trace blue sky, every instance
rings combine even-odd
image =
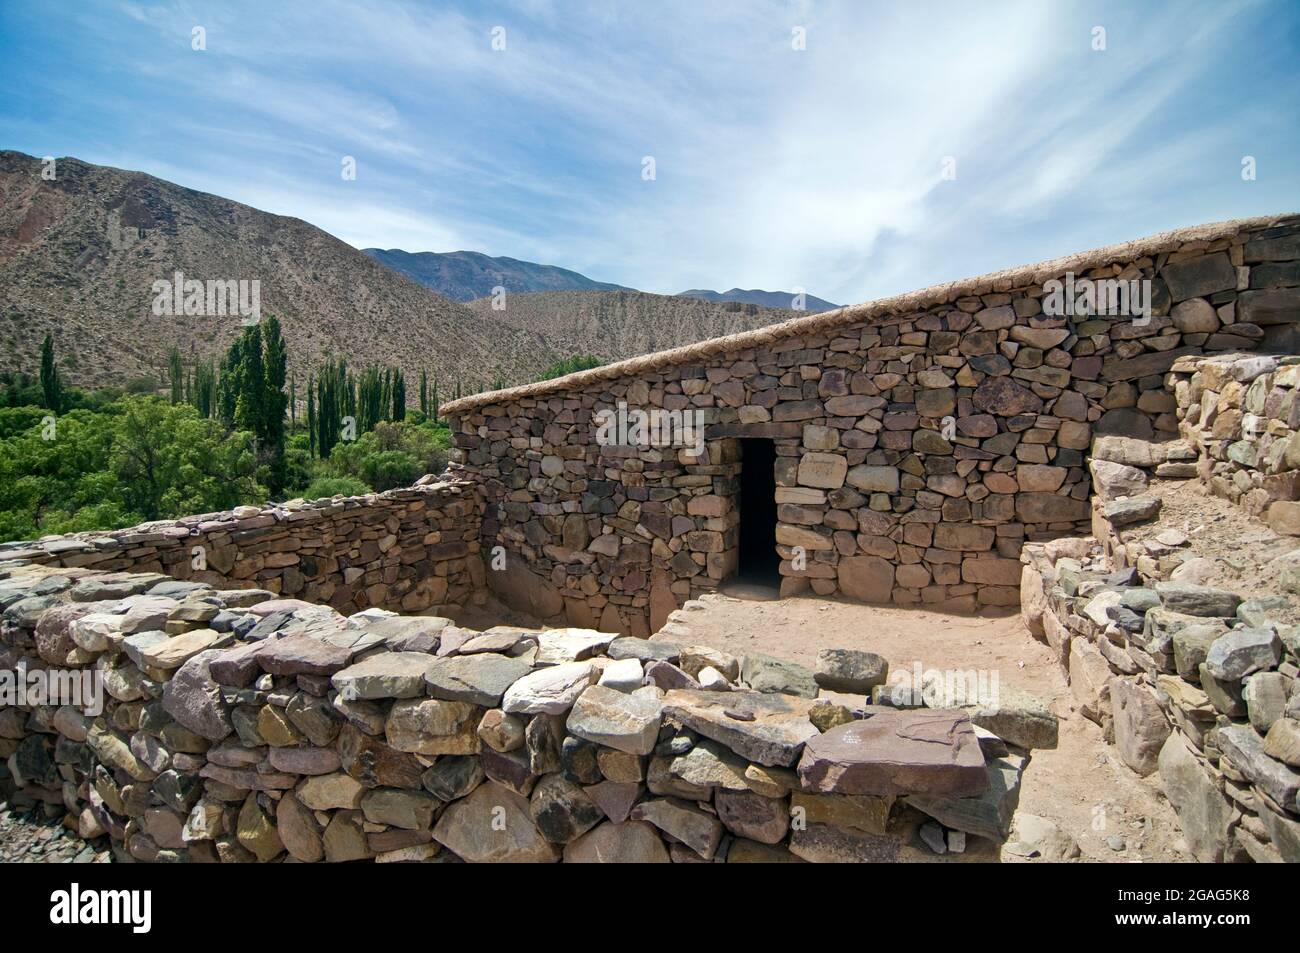
[[[135,169],[314,223],[353,245],[440,251],[467,249],[561,265],[603,280],[668,294],[692,287],[800,288],[840,303],[860,301],[1190,224],[1300,209],[1300,2],[1053,3],[785,2],[418,3],[413,1],[0,3],[1,147]],[[1242,156],[1254,156],[1258,178],[1242,181]],[[356,180],[342,179],[342,157],[356,157]],[[205,29],[207,50],[191,49],[195,26]],[[642,179],[645,156],[655,157],[655,179]],[[495,27],[504,28],[505,50],[491,48]],[[795,27],[803,27],[806,49],[793,49]],[[942,177],[945,157],[954,159],[956,178]],[[1105,30],[1105,50],[1094,49],[1097,26]]]

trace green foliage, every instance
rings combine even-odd
[[[44,534],[128,526],[145,520],[218,510],[265,497],[263,488],[257,484],[250,435],[242,433],[227,434],[217,422],[201,418],[193,407],[150,397],[124,397],[100,411],[73,408],[49,426],[42,422],[47,412],[34,407],[0,409],[0,539],[32,538]]]
[[[552,365],[536,380],[543,381],[558,378],[575,372],[594,368],[600,366],[600,360],[590,355],[575,355]]]
[[[150,395],[155,393],[158,389],[158,384],[156,380],[147,376],[137,376],[128,380],[125,386],[126,393],[137,395]]]
[[[338,443],[322,473],[330,475],[348,476],[363,482],[377,491],[408,485],[427,473],[440,473],[446,467],[450,437],[449,430],[409,421],[379,423],[373,431],[361,435],[357,440]]]
[[[252,446],[252,434],[237,431],[227,435],[218,423],[200,417],[195,409],[186,405],[171,406],[155,399],[125,399],[114,429],[109,465],[123,485],[123,496],[132,509],[151,519],[226,509],[265,494],[257,481],[257,459]]]
[[[303,499],[312,500],[338,495],[356,496],[372,492],[369,486],[354,477],[348,476],[322,476],[313,481],[302,493]]]

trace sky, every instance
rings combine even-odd
[[[411,0],[37,3],[0,0],[0,147],[132,169],[310,222],[355,246],[428,251],[470,250],[569,267],[595,279],[666,294],[696,288],[802,289],[837,303],[858,302],[1202,222],[1300,210],[1300,2],[956,2],[606,2],[438,3]]]

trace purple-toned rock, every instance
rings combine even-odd
[[[295,634],[265,642],[256,657],[262,671],[279,676],[289,676],[306,675],[329,676],[349,665],[353,650],[325,642],[305,634]]]
[[[962,797],[981,795],[988,787],[988,778],[980,745],[968,717],[962,712],[940,709],[919,709],[880,713],[833,729],[807,741],[798,769],[803,790],[814,792],[865,795],[929,794]]]
[[[209,663],[220,654],[218,650],[206,650],[192,657],[181,666],[166,685],[163,695],[163,709],[185,728],[212,741],[220,741],[233,731],[233,724],[217,683],[209,669]]]
[[[767,844],[776,844],[784,838],[789,828],[789,805],[784,798],[779,799],[769,798],[750,791],[735,791],[719,788],[715,795],[715,808],[724,826],[736,836]]]

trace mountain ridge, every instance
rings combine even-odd
[[[747,289],[733,288],[725,292],[718,292],[706,289],[691,289],[679,293],[678,297],[687,297],[718,302],[731,301],[752,304],[762,307],[771,308],[793,309],[795,294],[788,292],[771,292],[758,289]],[[804,313],[818,313],[842,307],[810,294],[804,293],[804,307],[800,310]]]
[[[402,249],[364,248],[362,252],[382,264],[448,298],[462,303],[493,294],[496,287],[505,287],[507,294],[547,291],[590,290],[600,291],[635,290],[616,284],[596,281],[569,269],[502,256],[495,257],[472,251],[438,252],[409,252]]]

